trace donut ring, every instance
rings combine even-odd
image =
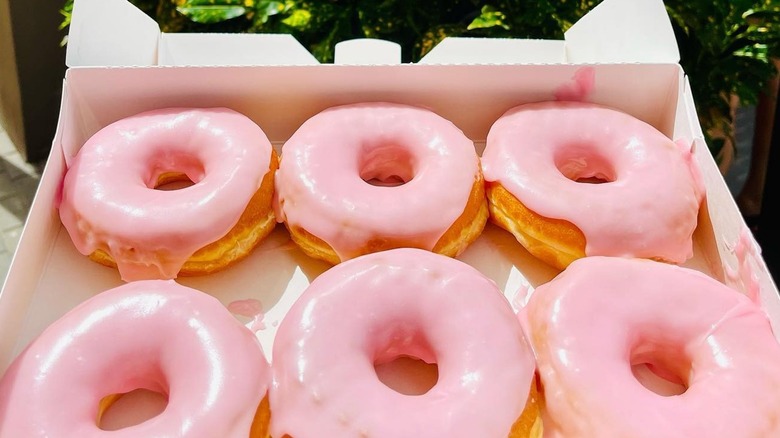
[[[543,102],[521,105],[512,109],[499,118],[490,129],[482,160],[492,221],[512,233],[529,252],[552,266],[562,269],[577,258],[594,255],[648,258],[680,264],[693,256],[692,236],[705,189],[690,149],[677,145],[650,125],[622,112],[595,104],[575,102]]]
[[[415,247],[455,257],[480,235],[488,216],[482,174],[474,145],[456,126],[431,111],[411,106],[387,103],[363,103],[334,107],[323,111],[306,121],[283,146],[280,168],[277,174],[278,220],[285,222],[293,240],[309,255],[333,264],[361,255],[392,248]]]
[[[404,248],[365,255],[335,266],[315,279],[281,322],[274,342],[272,368],[274,384],[269,396],[273,412],[271,435],[275,437],[414,437],[517,437],[540,436],[539,404],[535,392],[533,355],[517,319],[508,302],[493,282],[464,262],[424,250]],[[390,389],[378,379],[373,364],[387,362],[404,355],[414,356],[430,363],[438,362],[438,382],[425,394],[408,396]]]
[[[204,275],[223,269],[247,256],[254,247],[274,229],[276,223],[273,210],[274,176],[279,161],[263,131],[246,116],[225,108],[199,109],[170,108],[146,112],[117,121],[102,129],[88,140],[74,159],[65,176],[59,210],[62,222],[79,252],[102,264],[117,267],[122,278],[127,281],[142,279],[171,279],[181,275]],[[193,186],[173,191],[154,190],[158,186],[176,180],[192,180]]]
[[[166,437],[211,438],[215,437],[246,438],[253,429],[253,438],[266,438],[269,413],[267,402],[261,404],[270,384],[271,372],[257,338],[235,318],[212,296],[180,285],[171,280],[142,280],[105,291],[84,302],[53,323],[17,357],[0,382],[0,437]],[[115,394],[123,394],[140,388],[168,395],[168,405],[162,413],[142,423],[114,431],[106,431],[99,428],[97,420]]]
[[[536,356],[546,404],[545,430],[556,436],[712,437],[759,437],[780,436],[780,346],[775,339],[766,314],[748,298],[698,271],[648,260],[601,257],[588,257],[574,262],[556,278],[534,290],[526,309],[529,331]],[[681,394],[665,396],[647,389],[632,374],[632,365],[648,363],[668,373],[688,389]]]

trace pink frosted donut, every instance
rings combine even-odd
[[[109,266],[117,266],[122,278],[127,281],[143,279],[171,279],[181,275],[203,275],[222,269],[246,256],[276,225],[273,209],[274,175],[278,160],[269,141],[260,127],[244,115],[226,108],[195,109],[170,108],[141,113],[115,122],[97,132],[85,143],[71,163],[65,175],[59,211],[62,222],[79,252]],[[194,185],[177,190],[154,190],[157,186],[175,180],[191,181]]]
[[[537,359],[549,419],[545,417],[545,432],[551,436],[582,437],[780,437],[780,349],[764,312],[748,298],[698,271],[649,260],[598,257],[576,260],[556,278],[536,289],[526,308],[528,327]],[[682,390],[663,395],[647,388],[632,373],[632,365],[650,364],[659,375],[679,384]]]
[[[295,241],[307,254],[334,264],[364,254],[399,247],[415,247],[451,256],[459,255],[481,233],[488,216],[482,175],[474,144],[451,122],[426,109],[391,103],[363,103],[333,107],[317,114],[305,122],[283,146],[280,167],[277,173],[278,220],[285,223]]]
[[[510,231],[533,254],[552,265],[562,269],[576,258],[593,255],[651,258],[681,264],[693,255],[692,235],[696,227],[699,208],[703,198],[704,187],[689,145],[677,144],[650,125],[621,111],[594,104],[575,102],[544,102],[521,105],[503,114],[490,129],[482,159],[492,221]]]
[[[168,280],[146,280],[129,283],[103,292],[84,302],[53,323],[17,357],[0,382],[0,437],[161,437],[246,438],[270,383],[270,369],[259,343],[253,333],[243,326],[214,297]],[[101,402],[106,396],[126,393],[137,389],[145,389],[167,395],[168,403],[163,413],[142,423],[114,431],[99,429],[97,419],[101,414]]]
[[[404,248],[365,255],[335,266],[315,279],[280,324],[274,343],[272,367],[274,382],[270,394],[272,436],[300,438],[319,437],[500,437],[525,437],[540,431],[538,404],[531,393],[535,394],[533,355],[510,305],[493,282],[464,262],[424,250]],[[400,356],[412,356],[438,365],[438,382],[423,395],[404,395],[383,384],[377,377],[374,364],[388,362]]]

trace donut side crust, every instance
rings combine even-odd
[[[508,438],[542,438],[543,434],[542,405],[543,406],[542,393],[539,389],[539,381],[538,376],[534,374],[526,404],[521,414],[512,426]]]
[[[544,217],[529,209],[520,201],[500,184],[495,182],[487,182],[486,187],[491,222],[508,231],[535,257],[556,268],[562,270],[575,260],[584,257],[586,241],[584,234],[578,228],[568,221]]]
[[[483,177],[481,171],[476,176],[465,208],[463,212],[435,244],[432,251],[446,256],[455,257],[460,254],[480,236],[489,217]],[[301,227],[295,226],[290,226],[285,223],[293,241],[297,244],[304,253],[311,257],[319,259],[335,265],[342,261],[338,255],[329,244]],[[410,239],[376,237],[365,244],[358,255],[362,255],[391,249],[408,247],[426,249],[421,247],[420,243]]]
[[[249,438],[269,438],[270,436],[269,428],[271,416],[270,404],[268,394],[262,400],[257,410],[252,424],[250,429]]]
[[[260,186],[253,196],[236,224],[226,235],[198,250],[187,260],[179,272],[179,276],[194,276],[205,275],[222,270],[247,257],[256,246],[273,231],[276,225],[275,216],[272,203],[274,194],[274,175],[279,165],[279,156],[273,149],[268,172],[264,176]],[[109,253],[102,249],[98,249],[88,256],[94,261],[110,267],[116,268],[116,263]],[[162,176],[163,180],[157,182],[161,184],[167,183],[176,179],[175,175],[167,174]],[[159,254],[160,258],[165,254]]]
[[[434,247],[433,252],[453,257],[460,255],[472,243],[480,236],[488,220],[489,213],[486,195],[484,178],[480,169],[477,175],[464,211],[461,215],[442,236]]]

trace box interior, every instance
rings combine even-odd
[[[679,56],[663,3],[658,0],[606,0],[569,30],[564,41],[446,39],[416,65],[320,65],[298,42],[285,35],[201,35],[163,34],[154,22],[124,0],[76,0],[71,28],[60,120],[51,153],[0,298],[0,373],[41,330],[79,303],[104,290],[122,284],[116,271],[92,262],[76,251],[60,222],[55,206],[68,162],[90,136],[109,123],[145,110],[169,107],[228,107],[245,114],[262,127],[280,153],[285,140],[308,118],[329,106],[366,101],[390,101],[427,107],[461,127],[481,154],[490,125],[505,111],[519,104],[554,99],[558,93],[576,91],[581,99],[614,107],[649,123],[673,139],[692,143],[708,192],[694,237],[694,257],[684,265],[705,273],[744,293],[757,295],[775,326],[780,325],[780,296],[703,139],[687,79],[678,64]],[[269,359],[277,325],[304,288],[329,266],[304,256],[290,240],[282,224],[240,264],[214,275],[176,279],[181,283],[214,295],[225,304],[244,299],[260,300],[264,311],[264,327],[257,334]],[[494,280],[514,307],[520,307],[527,292],[552,278],[559,272],[530,256],[509,233],[489,224],[479,239],[460,258]],[[373,60],[377,64],[394,63],[395,52],[389,49],[387,57]],[[584,76],[593,78],[592,87],[579,81]],[[360,60],[359,50],[344,59]],[[110,15],[122,16],[123,20],[103,20]]]
[[[587,100],[615,107],[650,123],[670,137],[691,140],[693,130],[685,104],[678,97],[685,80],[677,64],[596,64],[592,65],[514,65],[452,66],[445,65],[220,67],[72,68],[67,72],[61,124],[55,146],[31,212],[35,219],[27,225],[20,244],[29,254],[16,258],[0,304],[4,337],[0,358],[3,367],[49,324],[83,300],[103,290],[122,284],[116,271],[94,263],[76,251],[60,222],[55,208],[59,185],[69,160],[93,133],[115,120],[152,108],[225,106],[244,113],[261,126],[281,153],[284,142],[307,118],[332,105],[366,101],[390,101],[427,107],[460,126],[481,153],[489,127],[505,111],[518,104],[551,99],[585,70],[595,78]],[[257,248],[248,259],[223,272],[203,277],[180,278],[176,281],[213,294],[226,305],[235,300],[258,299],[263,305],[266,327],[257,334],[269,357],[277,324],[303,289],[328,266],[305,256],[290,242],[286,229],[280,224],[272,236]],[[558,272],[530,256],[509,233],[489,224],[482,236],[460,258],[496,281],[511,303],[517,294],[550,280]],[[705,205],[695,239],[695,257],[685,264],[722,280],[725,276],[716,252],[717,240]],[[702,160],[712,159],[705,148]]]

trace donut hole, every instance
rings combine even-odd
[[[168,402],[168,396],[163,393],[141,388],[125,393],[108,395],[101,400],[97,420],[97,424],[100,429],[107,431],[115,431],[140,424],[155,417],[160,414],[166,409]]]
[[[412,155],[404,148],[398,145],[392,144],[372,148],[364,153],[359,159],[359,174],[361,179],[370,185],[382,187],[396,187],[406,184],[414,178],[414,161]]]
[[[180,190],[194,185],[195,183],[187,174],[178,172],[164,172],[157,177],[157,181],[152,188],[156,190],[169,191]]]
[[[374,366],[377,376],[381,382],[391,389],[403,395],[422,395],[426,393],[435,386],[438,381],[438,365],[435,363],[427,363],[421,359],[408,355],[400,355],[389,361],[383,362],[375,362]]]
[[[639,383],[652,392],[665,397],[684,394],[689,386],[690,376],[692,368],[690,360],[682,350],[670,345],[646,343],[637,347],[632,351],[631,360],[632,373]]]
[[[614,168],[609,160],[593,152],[590,147],[574,145],[563,149],[564,150],[555,157],[555,164],[560,173],[570,180],[580,183],[595,184],[600,184],[612,182],[616,181],[616,173]]]

